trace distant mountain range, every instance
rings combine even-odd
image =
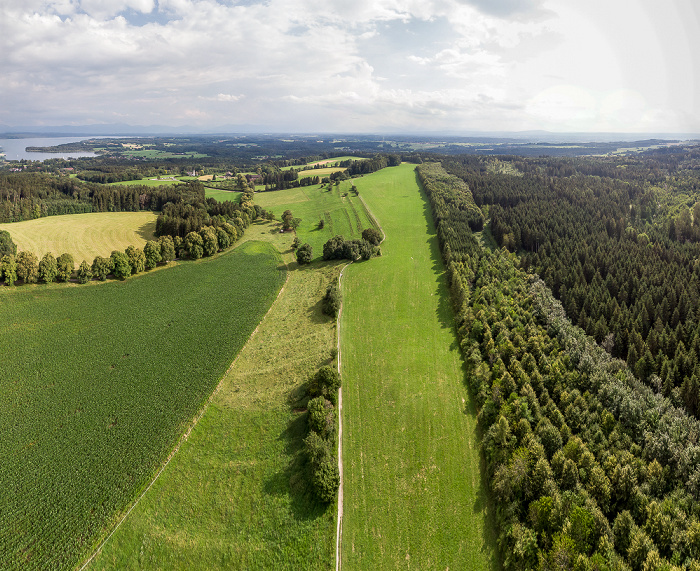
[[[513,132],[499,131],[487,132],[483,131],[417,132],[348,133],[344,134],[316,132],[308,133],[296,133],[300,136],[329,135],[366,138],[382,137],[390,139],[394,137],[403,139],[412,137],[448,140],[509,140],[513,142],[552,143],[578,143],[593,142],[638,141],[653,139],[674,140],[700,140],[700,133],[560,133],[538,130]],[[250,124],[238,125],[224,125],[213,128],[209,127],[150,125],[146,126],[115,123],[107,124],[44,126],[10,126],[0,124],[0,138],[15,138],[21,136],[99,136],[198,135],[236,134],[243,135],[284,135],[289,136],[289,132],[271,131],[268,127]]]

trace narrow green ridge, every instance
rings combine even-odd
[[[343,571],[358,569],[498,569],[485,485],[481,481],[481,459],[474,406],[465,387],[463,366],[456,338],[442,262],[428,204],[418,184],[412,165],[401,165],[353,181],[368,206],[380,221],[386,234],[381,257],[352,265],[346,270],[342,324],[344,423],[343,435],[344,477],[344,511],[341,555]]]

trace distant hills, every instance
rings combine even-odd
[[[700,140],[700,133],[561,133],[538,130],[509,132],[503,131],[487,132],[483,131],[419,132],[347,133],[298,133],[299,136],[330,135],[364,139],[381,137],[394,138],[438,139],[448,141],[472,141],[550,143],[573,143],[656,140]],[[0,138],[17,138],[25,136],[109,136],[186,135],[247,134],[289,135],[289,133],[271,131],[268,127],[253,124],[233,125],[224,125],[216,127],[148,125],[131,125],[123,123],[105,124],[41,126],[10,126],[0,124]]]

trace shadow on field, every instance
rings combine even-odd
[[[296,412],[286,428],[279,436],[279,440],[283,441],[285,454],[292,459],[288,465],[264,482],[264,492],[273,496],[281,496],[288,495],[290,499],[290,510],[297,521],[313,520],[323,515],[330,506],[318,501],[311,490],[311,470],[303,453],[304,441],[307,431],[306,412]]]
[[[475,491],[475,500],[473,506],[473,513],[484,517],[484,525],[482,529],[482,540],[480,551],[488,555],[489,565],[489,571],[502,571],[503,567],[498,553],[495,511],[495,504],[491,496],[486,483],[489,479],[485,457],[481,445],[483,434],[478,424],[476,424],[477,414],[476,406],[471,394],[467,378],[468,372],[466,365],[463,361],[461,368],[468,397],[463,411],[465,415],[471,417],[475,421],[474,433],[479,449],[479,462],[480,484]]]
[[[155,225],[151,222],[145,223],[135,230],[136,234],[145,241],[154,240],[154,235]]]

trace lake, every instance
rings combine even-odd
[[[46,153],[40,152],[27,152],[25,148],[31,146],[40,147],[53,146],[61,144],[81,141],[89,139],[106,138],[109,137],[83,137],[63,137],[41,138],[0,139],[0,146],[5,154],[7,160],[20,160],[25,159],[35,161],[42,161],[46,159],[63,158],[93,157],[98,155],[91,152]]]

